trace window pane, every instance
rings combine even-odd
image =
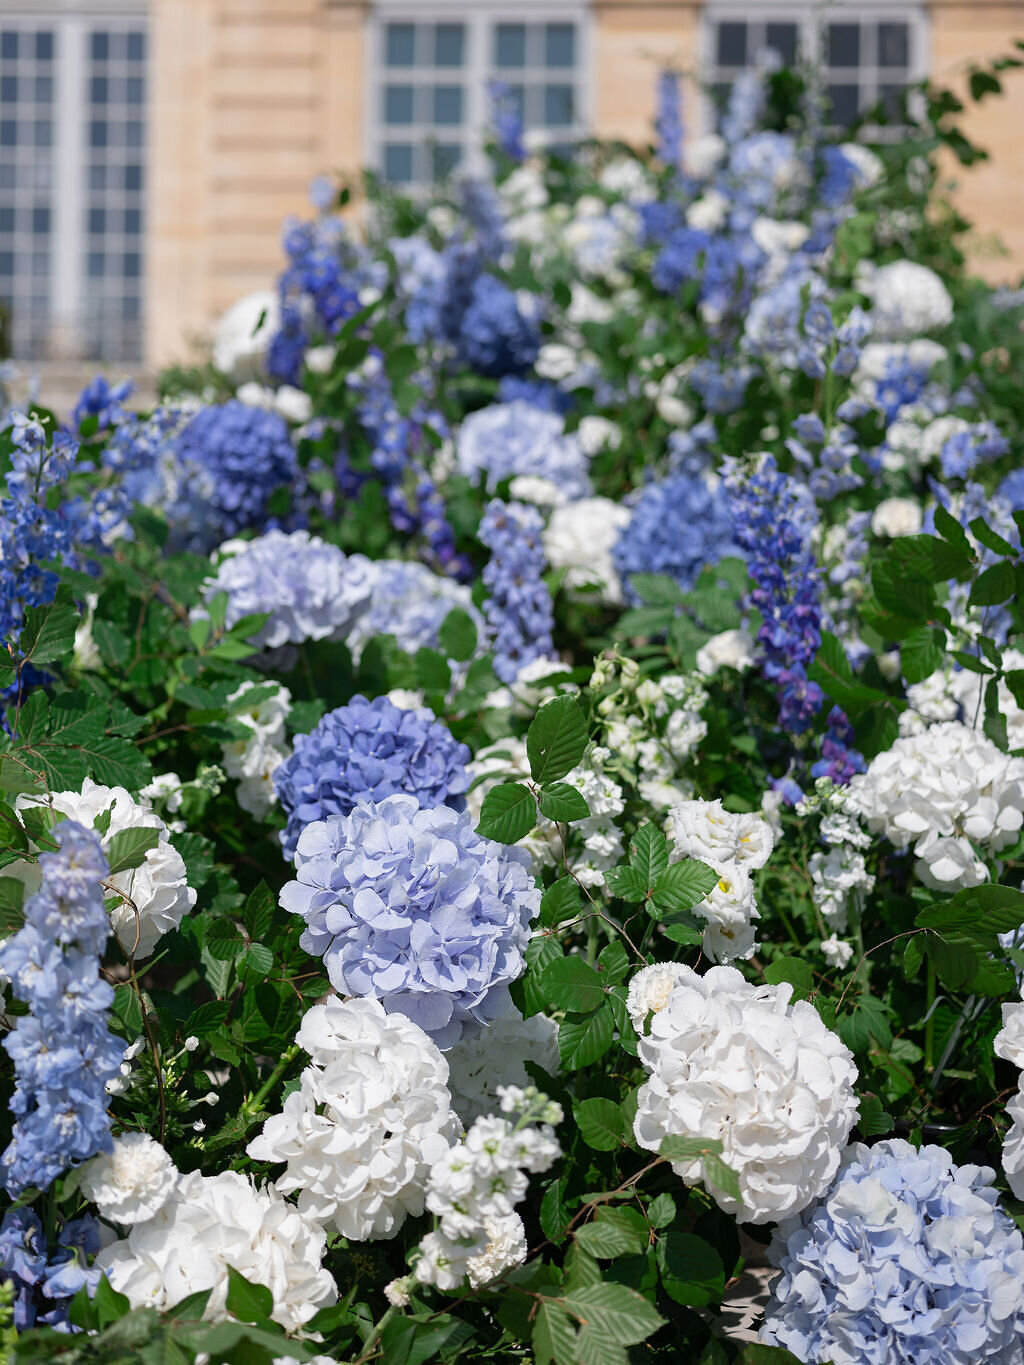
[[[43,31],[35,34],[35,54],[38,61],[52,61],[54,50],[54,37],[52,32]]]
[[[575,26],[570,23],[558,24],[550,23],[546,25],[545,42],[545,57],[547,67],[572,67],[575,61]]]
[[[12,251],[0,251],[0,275],[9,276],[13,274],[14,257]]]
[[[106,76],[95,76],[91,78],[90,87],[90,97],[93,104],[106,104],[108,99],[109,89],[109,84]]]
[[[50,76],[39,75],[35,77],[34,88],[35,98],[37,103],[48,104],[52,102],[53,96],[53,78]]]
[[[442,180],[448,177],[457,167],[461,159],[461,146],[456,143],[436,143],[432,148],[432,173],[434,180]]]
[[[105,257],[103,252],[89,252],[87,259],[87,272],[90,278],[102,278],[105,273]]]
[[[390,66],[410,66],[414,64],[415,56],[415,26],[410,23],[393,23],[386,26],[386,63]]]
[[[105,165],[91,165],[89,172],[89,187],[93,190],[101,190],[105,189],[107,184],[106,169]]]
[[[123,230],[126,235],[130,236],[139,234],[141,231],[142,219],[141,209],[133,208],[125,210],[123,220]]]
[[[137,191],[142,189],[143,179],[143,171],[141,165],[126,165],[124,169],[124,188],[129,191]]]
[[[879,97],[887,115],[891,120],[899,122],[902,118],[901,100],[906,88],[899,84],[882,84],[879,89]]]
[[[544,93],[544,121],[547,126],[554,127],[570,126],[574,120],[574,94],[572,85],[546,85]]]
[[[34,125],[34,145],[38,148],[43,148],[50,147],[52,143],[52,123],[48,120],[37,120]]]
[[[91,234],[103,234],[106,229],[106,214],[104,208],[90,208],[88,216],[88,229]]]
[[[127,78],[125,97],[127,103],[132,104],[141,104],[143,101],[143,91],[144,85],[142,77],[133,77]]]
[[[521,67],[525,66],[526,44],[526,26],[522,24],[497,24],[495,31],[495,65],[502,68]]]
[[[140,316],[140,299],[136,296],[126,296],[123,301],[123,316],[125,320],[137,320]]]
[[[127,56],[130,61],[142,61],[145,57],[145,35],[142,33],[129,33],[127,37]]]
[[[138,149],[143,146],[144,136],[144,131],[142,121],[130,120],[125,125],[125,147],[132,149]]]
[[[385,87],[384,114],[385,123],[391,125],[411,125],[414,120],[414,94],[413,87],[408,85],[389,85]]]
[[[747,24],[742,22],[723,22],[718,25],[717,38],[717,61],[720,66],[745,66],[747,59],[747,47],[748,31]]]
[[[108,144],[108,126],[105,120],[92,120],[90,124],[90,146],[94,148],[105,148]]]
[[[17,145],[17,124],[15,120],[11,119],[0,120],[0,145],[7,146],[13,146]]]
[[[435,31],[435,65],[439,67],[461,67],[463,63],[464,24],[437,24]]]
[[[766,28],[766,46],[778,54],[785,66],[792,66],[796,63],[798,30],[796,23],[767,23]]]
[[[0,36],[0,57],[9,60],[16,60],[18,55],[19,37],[18,32],[4,31]]]
[[[108,59],[110,45],[109,38],[109,34],[102,32],[94,32],[91,37],[91,56],[94,61],[104,61]]]
[[[909,65],[909,29],[907,24],[890,22],[878,24],[878,64],[882,67],[905,67]]]
[[[0,189],[14,189],[16,184],[16,170],[14,166],[9,164],[0,165]]]
[[[123,256],[123,274],[125,279],[133,279],[139,277],[141,268],[141,255],[137,252],[126,252]]]
[[[437,86],[433,93],[434,97],[433,120],[434,124],[447,126],[460,125],[463,119],[463,92],[461,86]]]
[[[828,88],[832,121],[838,124],[845,125],[851,123],[856,119],[859,111],[859,86],[855,84],[830,84]]]
[[[16,77],[12,76],[5,76],[0,79],[0,100],[4,103],[12,103],[16,102],[18,95],[18,82]]]
[[[857,67],[860,63],[860,27],[856,24],[832,23],[828,29],[828,60],[831,67],[846,68]]]
[[[405,144],[389,144],[384,147],[383,173],[386,180],[393,183],[403,183],[411,181],[413,177],[413,149],[411,145]]]
[[[45,206],[36,206],[32,212],[32,233],[39,236],[44,236],[48,234],[50,230],[50,209]]]

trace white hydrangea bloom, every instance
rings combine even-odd
[[[259,377],[262,372],[266,349],[280,325],[280,307],[276,292],[268,290],[251,293],[240,298],[218,320],[214,334],[212,358],[214,367],[222,374],[236,382]]]
[[[749,984],[734,967],[713,967],[702,978],[688,968],[663,1009],[653,1016],[650,1035],[639,1042],[639,1055],[651,1078],[641,1088],[634,1130],[639,1145],[655,1152],[668,1135],[722,1141],[722,1159],[737,1173],[740,1189],[739,1202],[707,1180],[701,1159],[673,1163],[673,1168],[689,1186],[702,1182],[721,1208],[741,1222],[770,1223],[799,1212],[826,1189],[838,1168],[841,1153],[858,1113],[853,1087],[858,1075],[850,1052],[808,1002],[791,1003],[792,987]]]
[[[741,672],[752,666],[754,659],[754,641],[747,631],[740,629],[730,629],[712,637],[696,652],[696,670],[705,677],[713,677],[721,668],[729,668]]]
[[[1024,1003],[1012,1002],[1001,1005],[1003,1026],[993,1040],[993,1049],[996,1055],[1008,1061],[1024,1071]]]
[[[227,741],[223,746],[222,763],[227,775],[238,780],[237,798],[240,806],[258,818],[265,816],[277,802],[272,777],[274,772],[287,755],[285,724],[291,709],[291,695],[289,689],[279,684],[272,684],[274,690],[268,696],[260,696],[251,707],[232,713],[232,719],[245,726],[250,733],[248,739]],[[268,684],[251,681],[243,683],[229,695],[228,702],[234,702],[251,691],[264,692]]]
[[[669,813],[670,831],[675,859],[690,857],[704,861],[715,867],[734,862],[752,872],[765,866],[774,848],[774,837],[770,824],[756,812],[738,814],[725,811],[721,801],[694,800],[681,803]]]
[[[950,695],[959,706],[963,723],[983,728],[986,714],[983,696],[987,678],[964,669],[951,671],[948,682]],[[1008,747],[1013,750],[1024,748],[1024,712],[1004,680],[1000,680],[997,688],[999,711],[1006,720]],[[1002,651],[1002,666],[1005,672],[1024,669],[1024,650],[1009,648]]]
[[[110,912],[113,929],[125,951],[141,960],[151,954],[161,936],[177,928],[184,916],[196,904],[197,892],[187,885],[187,872],[182,857],[171,845],[167,826],[151,809],[135,800],[124,788],[103,786],[86,777],[81,792],[57,792],[45,797],[22,795],[17,798],[18,809],[44,804],[90,829],[101,814],[110,811],[109,827],[99,838],[106,853],[116,835],[127,829],[142,828],[158,831],[158,843],[147,852],[141,866],[112,875],[108,884],[122,896]],[[38,864],[10,864],[4,875],[21,877],[32,892],[39,883]]]
[[[282,1194],[298,1193],[298,1210],[321,1224],[332,1224],[343,1236],[356,1241],[394,1237],[409,1214],[421,1214],[427,1173],[460,1131],[447,1088],[448,1067],[440,1051],[419,1027],[400,1014],[387,1015],[380,1003],[368,998],[343,1001],[336,997],[307,1011],[295,1039],[312,1057],[298,1088],[286,1098],[283,1113],[270,1118],[246,1150],[256,1160],[288,1163],[276,1186]]]
[[[195,1172],[180,1178],[175,1195],[150,1218],[135,1225],[127,1237],[102,1248],[95,1261],[117,1291],[127,1296],[133,1308],[168,1309],[193,1293],[212,1290],[204,1316],[209,1319],[225,1317],[229,1267],[271,1290],[274,1298],[273,1319],[288,1330],[296,1330],[337,1297],[335,1281],[320,1264],[326,1249],[326,1233],[273,1189],[256,1189],[246,1176],[230,1170],[209,1178]]]
[[[849,942],[839,939],[834,932],[829,938],[822,940],[820,945],[822,953],[827,963],[838,970],[845,968],[852,959],[854,950]]]
[[[905,260],[891,263],[862,274],[856,283],[872,300],[873,335],[877,340],[910,341],[928,332],[948,327],[953,317],[953,303],[948,291],[939,277],[927,267]]]
[[[919,534],[923,524],[923,511],[919,502],[915,499],[899,497],[892,497],[882,501],[876,508],[871,518],[871,531],[878,537],[896,538]]]
[[[283,419],[296,425],[301,425],[309,421],[313,414],[312,397],[303,390],[290,385],[281,385],[277,390],[251,380],[236,391],[236,398],[246,405],[277,413]]]
[[[1024,1071],[1018,1080],[1018,1092],[1008,1101],[1006,1113],[1011,1120],[1011,1125],[1005,1134],[1002,1153],[1002,1164],[1011,1190],[1017,1199],[1024,1199]]]
[[[96,1204],[103,1219],[123,1225],[131,1225],[152,1217],[174,1193],[178,1179],[177,1168],[163,1147],[147,1134],[133,1131],[114,1138],[112,1151],[95,1157],[83,1167],[80,1187],[85,1196]]]
[[[827,925],[841,932],[846,930],[851,902],[858,893],[867,894],[874,888],[875,877],[867,871],[864,854],[858,849],[844,843],[836,843],[825,852],[817,851],[811,855],[808,865],[812,880],[812,897]]]
[[[959,704],[953,693],[952,670],[942,667],[920,682],[906,686],[906,696],[909,704],[907,710],[900,714],[898,723],[900,734],[905,735],[923,733],[929,725],[940,722],[956,720],[959,714]]]
[[[510,1086],[527,1087],[532,1083],[524,1065],[529,1059],[551,1074],[559,1069],[558,1025],[545,1014],[536,1014],[525,1020],[516,1008],[512,1006],[501,1018],[472,1037],[462,1039],[444,1053],[449,1069],[448,1085],[453,1108],[464,1125],[468,1127],[477,1116],[494,1111],[498,1103],[497,1088]]]
[[[565,583],[568,588],[575,589],[591,586],[598,588],[606,602],[617,603],[622,602],[622,588],[612,558],[612,551],[620,534],[631,519],[630,508],[605,497],[588,497],[553,508],[548,524],[542,535],[543,550],[552,568],[566,570]]]
[[[648,1015],[664,1009],[675,986],[685,979],[688,969],[678,963],[657,963],[640,969],[630,980],[626,1004],[630,1018],[637,1033],[642,1035]]]
[[[984,734],[958,722],[945,722],[933,726],[922,735],[902,735],[891,748],[873,759],[866,773],[854,776],[847,788],[847,808],[862,817],[870,830],[883,833],[898,849],[912,846],[917,858],[915,869],[922,882],[936,890],[954,890],[981,884],[987,877],[986,869],[971,847],[975,843],[993,855],[1016,841],[1024,819],[1024,761],[1002,753]]]
[[[595,415],[588,415],[581,419],[577,432],[577,438],[586,455],[593,457],[605,449],[616,450],[620,446],[622,438],[621,427],[608,419]]]

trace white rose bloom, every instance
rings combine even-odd
[[[631,520],[630,509],[605,497],[589,497],[554,508],[542,537],[544,552],[552,568],[566,570],[565,582],[568,588],[597,587],[606,601],[614,603],[622,602],[622,589],[612,558],[612,550],[621,533]]]
[[[258,377],[262,371],[266,348],[280,325],[280,308],[277,295],[272,291],[258,291],[242,297],[222,315],[215,327],[212,358],[214,367],[221,373],[237,382]]]
[[[816,851],[808,861],[812,880],[812,899],[829,926],[840,931],[846,931],[851,898],[856,894],[871,892],[875,883],[875,877],[867,872],[865,859],[862,852],[843,843],[839,843],[825,851]]]
[[[822,941],[820,945],[822,953],[827,963],[838,970],[841,970],[847,966],[853,957],[853,947],[849,942],[840,939],[833,933],[830,937]]]
[[[256,1189],[245,1175],[228,1171],[209,1178],[195,1172],[180,1178],[175,1195],[151,1218],[134,1226],[128,1236],[101,1249],[95,1265],[105,1272],[114,1289],[127,1296],[133,1308],[168,1309],[193,1293],[213,1291],[203,1316],[212,1320],[227,1316],[228,1267],[273,1292],[273,1319],[288,1330],[296,1330],[337,1297],[335,1281],[320,1265],[326,1246],[326,1233],[272,1189]]]
[[[457,1043],[444,1054],[449,1068],[448,1084],[453,1108],[466,1128],[479,1116],[496,1111],[499,1103],[496,1089],[501,1086],[526,1087],[533,1084],[524,1066],[526,1060],[532,1061],[553,1075],[559,1069],[559,1052],[557,1044],[558,1025],[543,1013],[524,1019],[515,1006],[478,1034]]]
[[[741,1222],[770,1223],[799,1212],[825,1191],[834,1176],[858,1110],[853,1088],[858,1075],[850,1052],[807,1001],[791,1004],[792,987],[749,984],[733,967],[713,967],[702,977],[689,969],[652,1020],[650,1035],[639,1042],[639,1055],[651,1078],[641,1088],[634,1130],[639,1145],[654,1152],[668,1136],[722,1141],[722,1160],[737,1173],[741,1192],[738,1201],[706,1179],[701,1159],[673,1163],[673,1168],[688,1186],[702,1182],[720,1207]]]
[[[165,1149],[148,1134],[133,1131],[114,1138],[112,1151],[95,1157],[83,1167],[80,1187],[85,1196],[97,1205],[102,1218],[123,1225],[131,1225],[152,1217],[174,1193],[178,1179],[178,1171]]]
[[[920,534],[923,523],[923,512],[919,503],[914,499],[898,497],[892,497],[881,502],[872,514],[871,529],[876,536],[894,538]]]
[[[640,969],[630,980],[626,1004],[634,1028],[638,1034],[643,1035],[645,1023],[649,1014],[658,1012],[665,1008],[673,989],[685,979],[689,969],[678,963],[658,963]]]
[[[528,1248],[524,1225],[520,1216],[513,1212],[506,1215],[487,1219],[484,1224],[487,1241],[484,1251],[469,1258],[467,1265],[467,1272],[471,1288],[476,1289],[490,1284],[508,1271],[524,1263],[528,1253]]]
[[[629,200],[634,204],[649,202],[657,196],[657,191],[644,164],[637,159],[624,157],[617,157],[604,166],[598,178],[599,185],[608,192]]]
[[[951,671],[941,668],[919,683],[908,685],[906,689],[908,709],[900,714],[898,723],[900,734],[920,734],[930,725],[939,722],[956,720],[960,712],[957,698],[953,693],[953,683]],[[967,719],[973,721],[973,712]]]
[[[709,640],[696,652],[696,670],[706,677],[712,677],[722,668],[730,668],[742,673],[754,663],[754,641],[747,631],[739,629],[730,629],[716,635]]]
[[[1003,1026],[993,1040],[993,1049],[996,1055],[1008,1061],[1024,1071],[1024,1003],[1012,1002],[1001,1005]]]
[[[993,855],[1016,841],[1024,819],[1024,761],[1002,753],[984,734],[958,722],[944,722],[933,726],[921,735],[901,735],[889,750],[875,757],[866,773],[854,776],[846,790],[847,809],[861,816],[871,831],[883,833],[898,848],[912,847],[918,859],[914,869],[921,880],[934,889],[951,891],[980,884],[988,878],[985,866],[974,854],[972,843]]]
[[[873,269],[857,283],[872,300],[873,335],[878,340],[911,341],[930,331],[945,329],[953,320],[953,303],[948,291],[939,277],[927,267],[904,260]]]
[[[180,854],[171,845],[167,826],[151,809],[135,800],[124,788],[103,786],[86,777],[81,792],[58,792],[46,797],[22,795],[17,798],[17,809],[43,804],[91,829],[97,817],[109,810],[111,819],[107,831],[100,836],[105,854],[115,836],[126,829],[141,828],[158,831],[158,842],[147,852],[141,866],[111,875],[108,885],[122,895],[111,911],[112,927],[125,951],[139,959],[150,956],[161,936],[177,928],[185,914],[196,904],[197,892],[186,884],[187,872]],[[4,875],[21,877],[30,891],[39,883],[38,864],[11,864]]]
[[[577,430],[577,437],[586,455],[592,457],[605,449],[617,450],[621,443],[622,435],[621,428],[615,423],[603,417],[590,415],[582,419]]]
[[[720,801],[693,800],[681,803],[670,812],[670,836],[673,842],[674,861],[689,856],[716,865],[727,863],[735,863],[755,872],[766,864],[774,847],[774,836],[769,822],[755,812],[736,814],[727,812]]]
[[[275,1187],[283,1194],[298,1193],[298,1211],[356,1241],[394,1237],[408,1216],[423,1212],[424,1189],[431,1166],[444,1155],[460,1130],[447,1089],[448,1067],[440,1051],[420,1028],[400,1014],[389,1014],[373,999],[332,999],[307,1011],[295,1040],[311,1055],[311,1064],[302,1074],[300,1087],[286,1098],[283,1113],[270,1118],[246,1150],[256,1160],[287,1163]]]
[[[416,710],[424,707],[424,696],[422,690],[399,688],[391,688],[385,695],[390,702],[400,709]]]

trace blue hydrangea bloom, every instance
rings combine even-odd
[[[0,1158],[0,1183],[15,1197],[32,1186],[44,1191],[68,1166],[111,1148],[106,1083],[118,1074],[124,1045],[107,1027],[107,1013],[113,1001],[113,989],[99,975],[99,959],[111,930],[101,884],[109,869],[96,834],[69,820],[56,827],[57,852],[40,854],[41,886],[24,904],[25,926],[0,946],[0,969],[9,977],[14,995],[29,1006],[29,1014],[20,1016],[2,1044],[15,1065],[16,1089],[10,1107],[16,1118],[10,1143]]]
[[[367,641],[383,634],[393,635],[401,649],[412,655],[421,648],[438,649],[440,627],[454,608],[466,611],[480,629],[483,623],[472,601],[472,594],[468,587],[433,572],[424,564],[400,560],[378,560],[373,563],[373,581],[369,608],[357,618],[347,635],[346,642],[357,661]]]
[[[274,771],[274,786],[289,823],[281,836],[285,856],[292,859],[302,830],[310,823],[348,814],[359,802],[377,802],[397,792],[412,794],[423,808],[444,804],[462,810],[469,781],[466,765],[471,755],[467,746],[455,740],[446,726],[427,709],[401,709],[383,696],[370,701],[358,694],[346,705],[324,715],[310,735],[296,735],[292,754]]]
[[[70,1298],[84,1285],[94,1288],[99,1278],[99,1270],[87,1268],[86,1257],[100,1250],[99,1227],[95,1219],[88,1216],[65,1224],[58,1238],[59,1249],[52,1259],[48,1259],[45,1237],[39,1216],[31,1209],[21,1208],[6,1212],[0,1225],[0,1280],[10,1280],[14,1289],[14,1327],[19,1334],[36,1325],[63,1328],[67,1323]]]
[[[1014,510],[1024,509],[1024,468],[1011,471],[1003,480],[999,486],[997,492],[998,497],[1004,500]]]
[[[552,634],[554,624],[551,597],[542,578],[545,560],[541,542],[543,520],[537,509],[518,503],[504,503],[496,499],[489,504],[480,525],[479,538],[491,551],[491,557],[483,572],[483,581],[488,591],[485,613],[493,637],[494,671],[502,682],[513,683],[524,666],[538,659],[555,657]]]
[[[975,469],[979,462],[997,459],[1009,451],[1009,443],[992,422],[985,420],[973,424],[966,430],[957,433],[949,438],[942,447],[940,458],[943,474],[946,479],[966,479]]]
[[[268,500],[277,489],[289,485],[297,474],[297,460],[287,424],[279,415],[232,399],[222,405],[204,408],[187,423],[177,441],[177,458],[181,468],[181,481],[176,502],[167,511],[173,527],[169,547],[207,553],[218,544],[244,530],[261,527],[266,520]]]
[[[782,1271],[766,1311],[762,1340],[786,1348],[803,1362],[831,1361],[839,1365],[966,1365],[979,1361],[1011,1362],[1021,1358],[1024,1329],[1024,1239],[1010,1216],[998,1207],[991,1168],[956,1165],[947,1150],[932,1145],[916,1150],[904,1140],[889,1140],[870,1147],[856,1143],[846,1150],[836,1183],[824,1199],[778,1227],[771,1255]]]
[[[442,806],[424,810],[411,795],[394,795],[380,803],[359,805],[349,815],[307,825],[298,843],[297,876],[281,893],[281,906],[305,919],[307,927],[300,941],[306,951],[323,958],[333,986],[344,994],[378,999],[388,1011],[406,1014],[445,1049],[502,1015],[509,1008],[508,985],[523,973],[531,921],[539,911],[540,896],[531,874],[529,853],[488,840],[475,833],[472,814]]]
[[[494,404],[467,415],[455,439],[458,472],[478,483],[483,475],[490,492],[503,480],[520,475],[540,477],[555,483],[570,501],[587,496],[591,493],[587,458],[575,435],[565,435],[563,417],[520,399],[507,403]]]
[[[509,374],[522,374],[530,368],[537,357],[541,339],[537,322],[522,315],[515,292],[490,274],[480,274],[474,283],[468,306],[463,314],[456,338],[457,355],[460,362],[482,376],[496,378]]]
[[[621,532],[612,551],[613,560],[631,601],[638,600],[630,585],[631,576],[640,572],[669,575],[685,590],[692,588],[701,570],[736,550],[728,501],[722,491],[710,487],[705,477],[681,472],[647,485],[639,495],[630,521]]]
[[[499,381],[498,390],[499,401],[504,404],[519,400],[527,402],[545,411],[564,414],[573,406],[572,396],[550,381],[530,379],[512,375],[506,375]]]

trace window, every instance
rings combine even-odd
[[[840,126],[853,122],[860,114],[880,102],[896,113],[902,90],[925,73],[923,6],[870,0],[855,5],[839,0],[823,10],[820,5],[773,3],[769,0],[709,0],[705,12],[705,65],[709,72],[715,114],[719,115],[736,76],[766,50],[774,51],[786,66],[803,59],[820,64],[824,72],[831,121]]]
[[[94,6],[40,2],[23,10],[32,18],[0,17],[0,297],[12,353],[18,360],[65,356],[107,361],[139,359],[142,352],[143,150],[145,143],[145,0],[122,0],[116,19],[93,20]]]
[[[552,144],[570,144],[585,124],[583,69],[584,5],[578,0],[569,5],[528,0],[509,8],[465,0],[460,5],[429,4],[417,15],[417,0],[380,0],[375,21],[375,78],[371,85],[372,104],[367,122],[372,140],[367,152],[386,180],[402,188],[420,187],[442,178],[457,168],[479,166],[490,110],[489,85],[500,81],[520,108],[526,130],[545,132]]]

